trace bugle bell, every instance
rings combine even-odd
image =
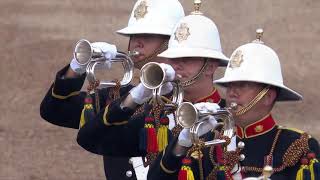
[[[154,62],[150,62],[146,64],[141,68],[140,80],[141,82],[145,87],[153,90],[153,95],[157,102],[162,103],[163,103],[168,106],[177,106],[183,102],[183,99],[184,95],[182,87],[180,86],[178,81],[174,80],[173,81],[169,81],[165,80],[166,74],[165,70],[161,67],[159,63]],[[172,104],[168,104],[164,103],[161,99],[161,94],[162,86],[169,82],[171,83],[173,87],[172,94]]]
[[[232,104],[230,108],[222,108],[218,109],[214,112],[202,112],[197,109],[192,103],[188,102],[182,102],[176,111],[176,117],[178,122],[182,127],[186,128],[190,128],[191,137],[194,144],[195,143],[199,143],[199,138],[198,131],[201,125],[201,124],[205,122],[200,120],[205,116],[209,116],[209,115],[213,116],[217,119],[223,121],[219,124],[223,125],[223,135],[228,137],[231,138],[234,134],[234,126],[235,128],[234,122],[230,109],[235,108],[237,104]],[[218,144],[225,143],[225,140],[216,139],[211,141],[205,142],[205,145],[213,145]]]
[[[120,52],[117,52],[115,58],[113,58],[109,60],[105,58],[104,57],[104,52],[99,48],[93,47],[89,41],[84,39],[80,39],[76,44],[74,51],[74,57],[79,65],[86,65],[87,78],[89,82],[95,82],[97,79],[95,75],[95,68],[100,66],[101,67],[107,67],[106,64],[107,63],[121,62],[124,69],[124,74],[122,80],[121,80],[119,85],[124,86],[128,85],[131,81],[133,77],[133,62],[129,56],[124,53]],[[100,87],[111,87],[116,86],[116,82],[110,81],[100,81]],[[110,61],[108,62],[105,61]]]

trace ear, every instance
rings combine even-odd
[[[268,92],[265,96],[264,100],[264,104],[268,106],[273,105],[276,99],[277,95],[277,91],[276,89],[271,87]]]
[[[215,60],[211,59],[206,60],[208,61],[208,64],[207,64],[205,72],[204,72],[206,76],[212,77],[212,76],[216,70],[219,66],[219,62]]]

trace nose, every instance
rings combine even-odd
[[[228,85],[226,89],[226,98],[230,100],[233,100],[239,96],[239,94],[238,90],[235,86],[229,85]]]
[[[144,47],[144,44],[142,40],[138,38],[132,37],[130,40],[130,50],[137,49],[139,49],[140,47],[140,49]]]

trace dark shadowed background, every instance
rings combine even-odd
[[[134,0],[97,0],[93,1],[79,0],[56,1],[52,0],[0,0],[0,26],[1,82],[0,91],[1,95],[0,138],[0,180],[7,180],[66,180],[100,180],[104,179],[103,167],[101,158],[85,151],[78,146],[75,141],[77,130],[56,127],[42,120],[39,114],[39,106],[41,101],[54,78],[56,72],[70,61],[75,43],[81,38],[85,38],[91,41],[105,41],[116,44],[120,50],[126,50],[128,39],[116,34],[115,31],[125,26],[134,3]],[[304,101],[295,103],[279,103],[274,112],[274,117],[283,125],[294,127],[307,131],[318,139],[320,138],[318,123],[320,112],[318,105],[320,99],[318,93],[320,86],[319,80],[320,30],[320,0],[229,0],[203,0],[203,13],[215,21],[219,29],[225,54],[229,56],[235,48],[255,38],[255,28],[260,27],[265,29],[264,41],[277,52],[281,60],[285,84],[304,95]],[[181,0],[187,15],[192,9],[192,0]]]

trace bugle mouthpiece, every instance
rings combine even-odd
[[[134,50],[132,51],[128,51],[128,56],[133,57],[131,56],[136,56],[140,54],[138,51]]]
[[[237,108],[237,103],[233,102],[231,102],[230,107],[233,111],[234,110]]]

